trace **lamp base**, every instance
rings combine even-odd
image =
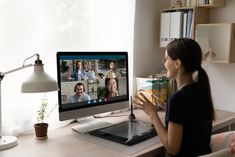
[[[16,137],[14,136],[3,136],[1,137],[0,138],[0,150],[2,150],[10,148],[16,146],[18,142]]]

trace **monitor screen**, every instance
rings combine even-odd
[[[128,56],[127,52],[57,52],[57,76],[59,88],[58,94],[59,112],[59,120],[65,120],[88,116],[100,113],[117,110],[123,109],[129,107],[129,95],[128,72]]]

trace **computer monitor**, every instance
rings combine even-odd
[[[82,117],[91,117],[91,118],[78,119],[79,125],[72,127],[72,129],[81,133],[86,133],[88,132],[92,135],[100,137],[127,145],[132,145],[157,135],[152,125],[140,123],[132,118],[128,120],[115,125],[110,126],[108,122],[98,120],[93,117],[97,114],[111,111],[124,109],[129,107],[129,94],[128,71],[128,52],[57,52],[57,74],[59,86],[58,96],[59,108],[59,119],[61,120],[76,119]]]
[[[57,52],[57,74],[59,89],[58,93],[59,115],[59,120],[66,120],[89,116],[110,111],[119,110],[129,107],[129,95],[128,72],[128,52]],[[110,94],[108,92],[111,90]]]

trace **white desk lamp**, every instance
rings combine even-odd
[[[25,59],[23,63],[23,66],[3,73],[0,72],[0,150],[7,149],[16,146],[18,142],[17,143],[17,138],[14,136],[3,136],[2,133],[2,117],[1,112],[2,114],[1,105],[1,82],[5,75],[16,71],[21,70],[28,67],[34,66],[34,70],[33,74],[29,77],[29,79],[25,81],[22,85],[21,91],[24,93],[34,93],[45,92],[54,91],[58,90],[58,86],[56,81],[44,72],[42,61],[40,59],[39,54],[36,54],[32,56]],[[26,60],[27,60],[31,58],[35,56],[37,56],[37,61],[36,59],[35,64],[29,64],[25,65]]]

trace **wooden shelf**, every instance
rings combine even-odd
[[[204,24],[209,23],[209,12],[211,8],[213,8],[224,7],[225,3],[224,0],[213,0],[213,4],[202,5],[198,6],[183,7],[177,8],[173,8],[163,9],[162,8],[161,13],[168,13],[179,12],[185,12],[192,11],[192,21],[190,29],[191,30],[191,34],[190,38],[195,39],[195,33],[196,25],[199,24]],[[170,35],[167,37],[161,35],[165,33],[165,31],[166,28],[161,28],[166,26],[164,24],[162,27],[162,24],[164,20],[162,20],[162,16],[161,16],[160,37],[160,47],[165,47],[166,43],[168,43],[171,41],[172,41],[171,35]],[[182,25],[181,35],[182,33],[184,31],[183,28],[184,13],[183,14],[181,18],[183,19],[182,21],[181,19]],[[174,26],[178,24],[177,23],[173,23]],[[178,37],[185,37],[182,35]],[[169,30],[169,35],[170,33],[170,28]],[[162,31],[163,29],[164,29],[164,31]],[[188,37],[187,35],[186,37]]]
[[[209,24],[198,24],[196,27],[196,36],[195,40],[199,43],[202,49],[203,54],[203,58],[206,62],[217,63],[235,63],[235,24],[233,23],[213,23]],[[207,61],[206,57],[205,57],[210,48],[216,55],[216,56]]]

